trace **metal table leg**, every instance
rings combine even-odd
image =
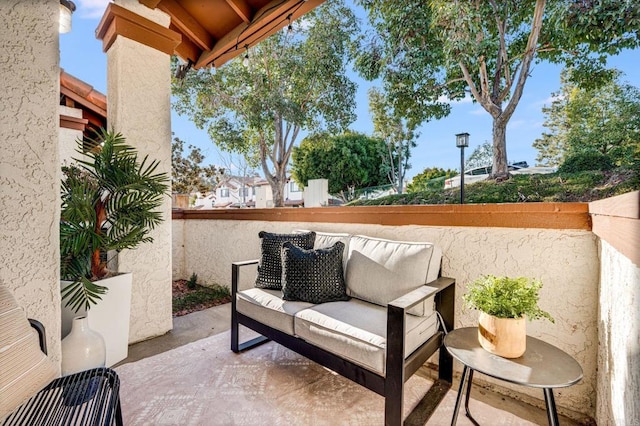
[[[544,395],[545,399],[548,422],[550,426],[559,426],[559,421],[557,412],[552,388],[544,388]]]
[[[479,424],[472,416],[469,409],[469,404],[470,394],[472,386],[472,383],[474,371],[473,369],[469,369],[465,401],[465,410],[467,418],[476,426],[480,426]]]
[[[456,401],[452,420],[451,425],[454,426],[456,424],[459,411],[460,405],[465,388],[464,385],[467,378],[469,374],[469,369],[465,364],[463,371]]]

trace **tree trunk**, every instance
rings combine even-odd
[[[493,123],[493,161],[492,172],[490,176],[492,178],[501,178],[508,177],[508,166],[506,148],[506,129],[507,121],[502,120],[499,118],[494,118]]]
[[[403,190],[403,177],[404,173],[403,168],[403,146],[402,142],[399,143],[398,160],[398,164],[397,168],[398,172],[397,179],[397,194],[402,194]]]

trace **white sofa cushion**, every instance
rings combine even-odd
[[[349,252],[349,245],[351,234],[345,233],[333,233],[318,231],[314,231],[316,235],[314,245],[315,250],[324,248],[328,248],[334,246],[336,242],[341,242],[345,245],[343,255],[343,267],[346,267],[346,263],[348,258]],[[295,230],[292,232],[296,234],[301,233],[308,233],[313,231],[308,230]]]
[[[381,375],[385,375],[386,359],[386,330],[387,310],[383,307],[356,299],[346,302],[334,302],[322,304],[298,311],[295,315],[295,334],[306,341],[351,361]],[[406,315],[405,357],[409,355],[438,331],[437,315],[433,314],[428,317]]]
[[[294,334],[294,316],[298,311],[314,306],[310,303],[297,301],[284,301],[282,298],[282,291],[278,290],[251,288],[237,293],[236,304],[237,311],[250,317],[266,325],[291,335]]]
[[[426,242],[405,242],[388,240],[363,236],[352,236],[350,240],[348,261],[346,268],[346,276],[347,292],[350,296],[384,306],[393,300],[437,278],[440,264],[441,252],[434,244]],[[409,312],[415,315],[423,315],[430,316],[433,312],[433,303],[418,305]]]

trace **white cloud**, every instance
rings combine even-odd
[[[550,106],[554,101],[559,100],[561,100],[565,97],[562,95],[551,95],[545,99],[534,103],[534,106],[539,107],[546,106]]]
[[[484,108],[480,107],[477,108],[472,110],[469,113],[473,115],[482,115],[487,114],[486,110]]]
[[[80,18],[91,19],[98,19],[102,17],[107,6],[110,2],[110,0],[76,0],[77,7],[76,12]]]

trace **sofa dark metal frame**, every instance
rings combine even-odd
[[[119,390],[120,382],[116,372],[109,368],[95,368],[55,379],[7,417],[2,424],[5,426],[12,425],[46,426],[55,425],[109,426],[114,424],[118,426],[123,426],[123,421],[119,396]],[[37,320],[29,319],[31,326],[37,331],[41,350],[47,355],[45,327]]]
[[[232,263],[232,305],[231,328],[231,349],[235,354],[272,340],[349,379],[383,396],[385,400],[385,425],[403,425],[403,384],[439,349],[438,378],[427,393],[406,419],[405,424],[423,424],[431,415],[451,386],[453,363],[452,357],[443,347],[445,331],[453,329],[454,319],[455,279],[442,277],[389,303],[387,307],[387,338],[386,375],[382,376],[337,355],[316,346],[304,340],[268,326],[237,311],[236,304],[241,267],[257,264],[257,260]],[[435,308],[439,313],[444,324],[444,330],[440,330],[411,354],[404,358],[405,312],[435,293]],[[239,325],[246,326],[262,335],[244,343],[239,343]]]

